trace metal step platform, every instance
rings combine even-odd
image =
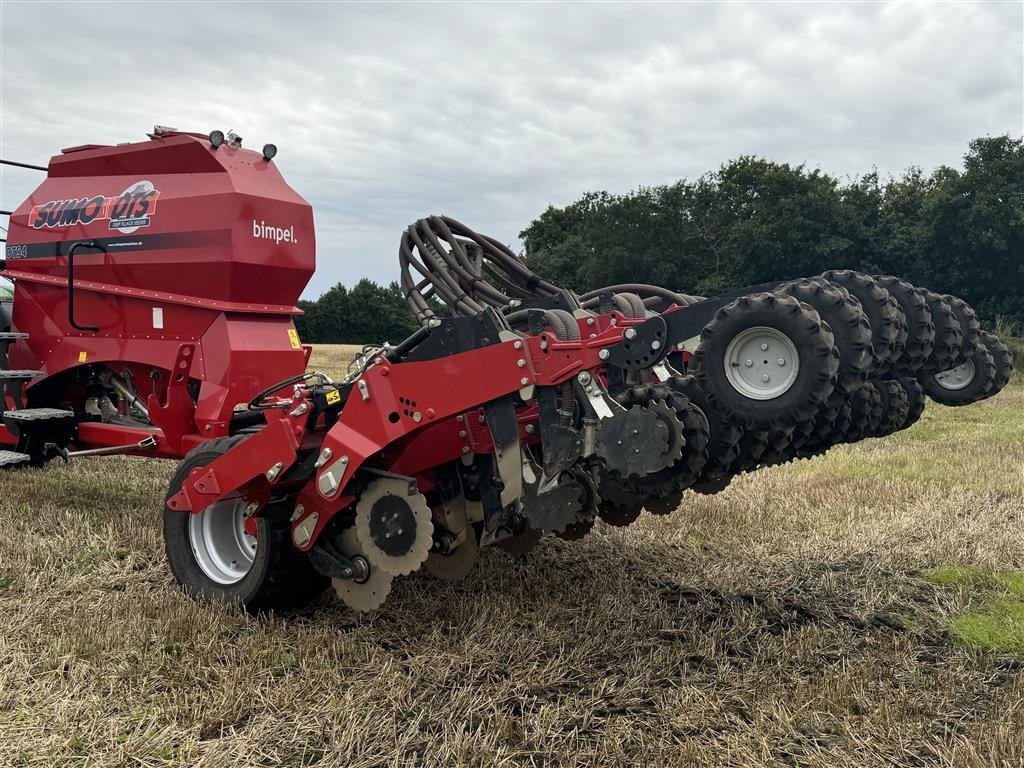
[[[29,455],[13,451],[5,450],[0,450],[0,469],[14,469],[30,465],[32,460]]]
[[[25,382],[42,375],[42,371],[26,370],[0,370],[0,384],[10,382]]]
[[[73,420],[75,416],[74,412],[70,410],[42,407],[44,408],[31,408],[11,410],[3,413],[3,419],[5,423],[9,421],[19,424],[27,424],[65,420]]]

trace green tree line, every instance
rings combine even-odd
[[[928,175],[913,167],[898,177],[883,179],[875,172],[843,181],[820,170],[743,156],[700,178],[618,194],[591,192],[564,208],[549,207],[520,234],[530,266],[554,282],[582,290],[623,282],[647,282],[698,295],[712,295],[750,284],[817,274],[832,267],[898,275],[918,285],[965,297],[990,324],[1000,317],[1024,324],[1024,140],[1009,135],[972,140],[961,170],[942,166]]]
[[[841,179],[819,170],[742,156],[699,178],[624,193],[590,192],[566,207],[550,207],[521,232],[526,262],[543,277],[581,292],[606,285],[635,282],[652,283],[683,292],[709,296],[746,285],[817,274],[827,269],[842,268],[898,275],[918,285],[965,297],[988,324],[1000,319],[1024,326],[1024,139],[1007,135],[973,140],[965,156],[963,170],[942,166],[927,175],[916,167],[884,180],[875,171],[853,179]],[[402,340],[418,327],[395,281],[383,287],[365,278],[349,289],[339,283],[314,301],[301,301],[296,324],[303,341],[315,343],[357,343]]]
[[[419,327],[407,303],[397,282],[382,286],[368,279],[362,279],[350,289],[339,283],[330,289],[314,301],[302,300],[297,304],[304,314],[295,317],[295,324],[301,339],[308,343],[346,343],[359,344],[386,341],[395,344],[407,337]]]

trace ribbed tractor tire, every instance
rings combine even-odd
[[[801,448],[810,445],[818,445],[828,441],[833,434],[844,410],[844,403],[834,395],[826,403],[812,422],[811,430],[806,439],[802,441]]]
[[[1007,345],[995,335],[987,331],[982,331],[981,340],[992,355],[996,368],[996,373],[993,383],[984,396],[991,397],[1001,391],[1009,382],[1014,370],[1014,358]]]
[[[832,397],[819,418],[815,420],[815,432],[811,439],[797,452],[797,458],[810,458],[823,454],[835,445],[841,443],[850,425],[852,410],[849,399],[837,400]]]
[[[801,425],[796,426],[770,432],[767,442],[767,449],[761,456],[758,466],[763,467],[775,466],[789,461],[795,454],[794,440],[796,431]]]
[[[859,441],[870,435],[880,421],[882,411],[881,396],[873,380],[869,380],[856,392],[850,397],[851,415],[849,427],[843,437],[843,442],[850,443]]]
[[[190,532],[191,513],[170,509],[166,504],[180,489],[185,480],[194,469],[206,466],[245,439],[247,434],[206,441],[188,452],[182,460],[170,482],[165,504],[163,524],[166,555],[175,580],[189,596],[202,601],[240,605],[250,612],[295,610],[308,604],[320,595],[329,584],[329,579],[314,568],[306,554],[292,545],[290,519],[294,504],[285,501],[268,505],[256,520],[255,550],[250,568],[241,579],[234,583],[219,583],[208,574],[200,563]]]
[[[670,466],[642,477],[633,477],[621,480],[623,486],[640,497],[645,503],[680,493],[697,481],[708,458],[709,426],[704,413],[694,406],[685,395],[667,386],[660,384],[642,384],[628,388],[615,399],[627,409],[637,404],[642,405],[657,401],[663,402],[671,408],[682,425],[683,444],[680,457]],[[678,507],[677,501],[671,510]]]
[[[743,427],[757,430],[786,428],[813,417],[819,407],[834,390],[839,358],[832,332],[813,308],[788,295],[776,293],[757,293],[740,297],[719,310],[711,321],[703,328],[695,357],[698,364],[698,380],[710,402]],[[748,343],[757,345],[757,339],[765,339],[757,349],[769,346],[764,358],[765,371],[779,359],[778,369],[784,390],[760,389],[751,371],[759,371],[761,352],[747,356]],[[741,356],[754,367],[739,364]],[[786,361],[793,351],[796,359]]]
[[[743,430],[738,446],[737,458],[730,468],[730,475],[736,475],[756,469],[760,464],[762,456],[769,450],[769,440],[772,433],[767,430]]]
[[[942,297],[949,305],[960,326],[962,338],[958,363],[970,359],[981,340],[981,325],[974,308],[964,300],[956,296],[947,294]]]
[[[907,335],[902,354],[899,359],[888,367],[892,370],[908,372],[917,370],[925,364],[932,352],[935,338],[935,328],[928,305],[921,290],[904,280],[891,276],[881,276],[876,278],[897,302],[904,315]]]
[[[873,358],[872,332],[870,323],[858,299],[854,298],[844,287],[823,278],[803,278],[782,284],[775,291],[788,294],[814,308],[831,329],[839,356],[839,366],[837,374],[836,391],[848,394],[856,390],[867,378],[871,369]]]
[[[866,274],[850,270],[830,270],[820,276],[843,287],[860,302],[872,330],[873,360],[872,371],[882,370],[891,360],[897,360],[902,354],[902,350],[899,346],[901,327],[906,321],[897,302],[879,281]]]
[[[925,409],[926,401],[924,390],[920,383],[915,377],[908,376],[897,379],[907,394],[908,402],[908,415],[900,429],[906,429],[914,425],[921,417]]]
[[[974,352],[962,362],[948,370],[927,374],[920,381],[923,390],[934,402],[949,406],[959,406],[968,405],[986,398],[996,381],[997,368],[994,357],[985,344],[979,340],[974,345]]]
[[[935,328],[935,338],[932,352],[922,369],[922,374],[918,377],[924,379],[923,373],[943,371],[955,367],[960,354],[963,338],[959,322],[950,305],[943,297],[933,291],[922,289],[924,297],[930,310]]]
[[[671,376],[663,385],[688,398],[692,405],[702,412],[708,425],[707,459],[699,476],[699,481],[712,481],[727,476],[730,467],[738,455],[738,445],[743,432],[741,428],[723,414],[716,406],[711,403],[695,377],[691,375]]]
[[[909,405],[907,392],[897,380],[890,380],[877,379],[874,381],[881,397],[881,414],[877,424],[872,431],[872,437],[882,437],[901,430],[907,418],[909,410]]]

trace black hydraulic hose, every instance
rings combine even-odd
[[[42,171],[48,171],[48,167],[0,159],[0,164]]]

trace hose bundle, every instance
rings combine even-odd
[[[563,289],[541,278],[505,245],[447,216],[432,216],[420,220],[409,226],[402,236],[399,252],[402,290],[418,321],[424,326],[436,314],[430,299],[441,301],[454,316],[476,315],[489,306],[507,315],[521,305],[558,295]],[[610,286],[584,294],[579,300],[585,309],[597,309],[602,293],[626,293],[640,296],[645,306],[661,310],[673,303],[684,307],[700,299],[656,286],[631,284]]]

